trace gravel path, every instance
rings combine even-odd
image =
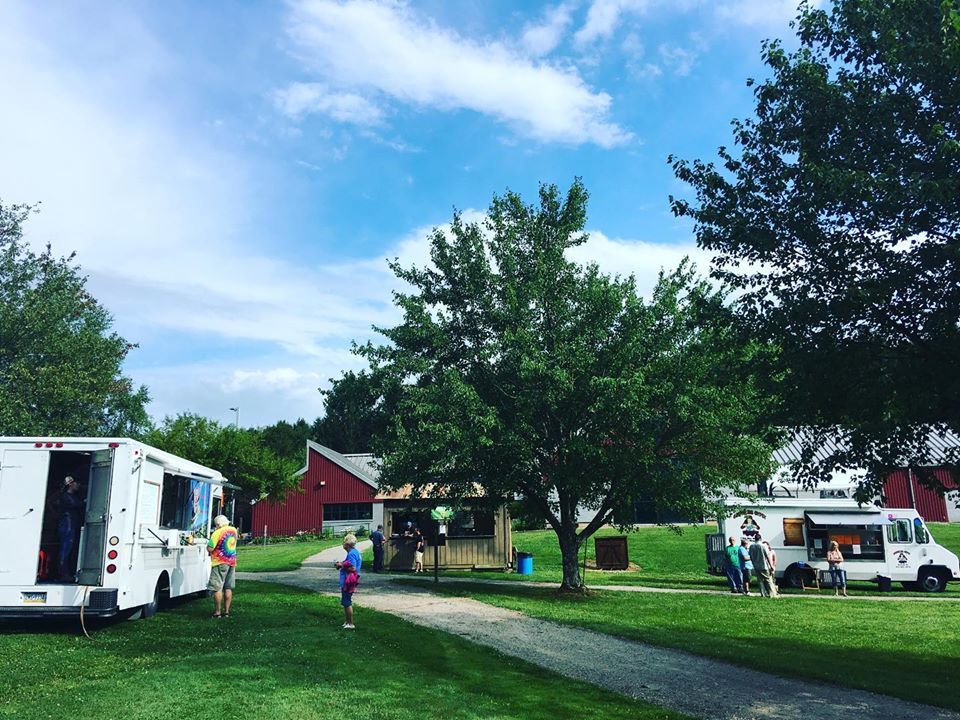
[[[832,686],[819,682],[791,679],[739,667],[720,661],[527,617],[518,612],[491,606],[466,598],[435,596],[425,589],[392,582],[390,576],[365,573],[356,605],[390,613],[413,623],[446,631],[564,675],[700,718],[731,720],[806,718],[813,720],[856,719],[883,720],[960,720],[960,715],[949,711],[863,691]],[[288,584],[330,594],[336,593],[336,576],[331,564],[344,554],[338,547],[309,558],[300,571],[281,573],[240,573],[240,578]]]
[[[831,588],[825,588],[821,593],[785,593],[780,595],[781,599],[796,600],[826,600],[840,602],[848,602],[852,600],[874,602],[938,602],[955,603],[960,602],[960,596],[949,596],[924,594],[904,595],[854,595],[846,598],[834,595]],[[600,585],[590,584],[589,589],[594,590],[641,593],[682,594],[725,596],[730,594],[728,590],[715,590],[703,588],[677,588],[634,585]],[[494,580],[484,578],[444,577],[443,582],[447,584],[454,583],[480,584],[556,588],[558,584],[538,581]],[[395,580],[402,582],[412,577],[408,575],[393,576]]]

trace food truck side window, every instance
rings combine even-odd
[[[783,518],[784,546],[804,546],[804,542],[803,527],[804,523],[803,519],[795,518]]]
[[[160,524],[163,528],[186,530],[190,528],[192,516],[189,511],[191,499],[190,488],[190,479],[182,476],[165,473],[163,479],[161,502]]]
[[[898,519],[886,528],[888,542],[893,543],[910,543],[912,539],[911,527],[911,523],[909,519]]]

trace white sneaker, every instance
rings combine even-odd
[[[351,630],[355,629],[355,625],[351,624],[344,624],[342,629],[346,629]]]

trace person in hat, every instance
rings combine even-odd
[[[75,574],[76,562],[73,556],[78,543],[85,504],[81,494],[82,488],[72,475],[67,475],[64,479],[61,493],[56,505],[60,516],[57,527],[59,541],[58,568],[60,581],[70,583],[75,582]]]
[[[233,591],[235,587],[235,572],[239,532],[230,525],[229,519],[223,515],[217,515],[213,521],[215,529],[208,542],[208,550],[211,560],[211,572],[207,589],[213,592],[214,611],[212,618],[230,617]]]
[[[384,548],[386,540],[383,530],[383,525],[378,525],[375,531],[371,534],[370,538],[372,542],[373,556],[373,572],[377,573],[381,572],[383,568],[384,552]]]
[[[349,534],[344,537],[342,546],[346,554],[344,561],[336,561],[335,566],[339,571],[339,582],[341,593],[341,605],[344,610],[344,620],[343,629],[351,630],[355,629],[352,602],[352,596],[359,581],[359,573],[362,563],[361,554],[356,550],[357,539],[355,535]]]

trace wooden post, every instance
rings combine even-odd
[[[589,538],[584,541],[583,570],[582,568],[581,581],[582,585],[586,586],[586,575],[587,555]]]
[[[434,582],[437,583],[439,582],[438,568],[439,564],[439,547],[435,542],[434,547]]]

